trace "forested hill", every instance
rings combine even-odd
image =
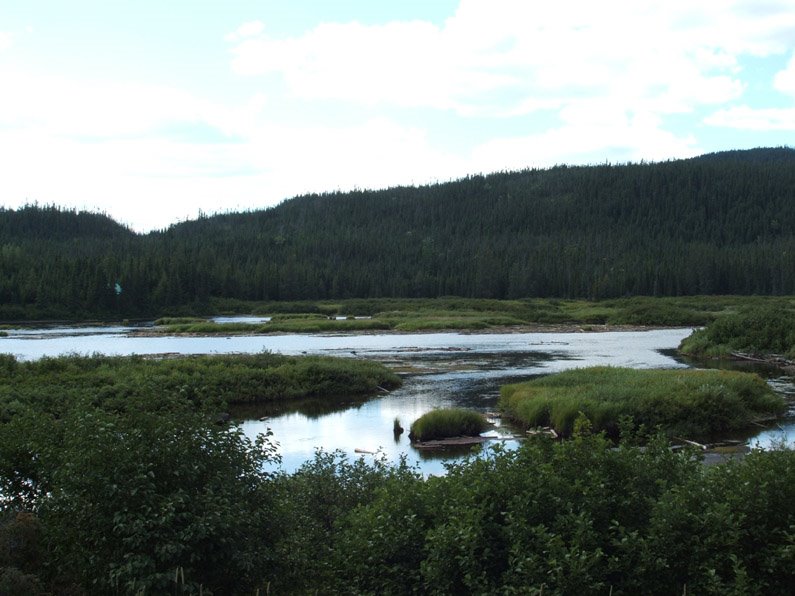
[[[262,211],[204,217],[147,235],[135,235],[101,216],[33,207],[0,211],[0,318],[20,316],[31,307],[56,313],[154,314],[172,306],[206,302],[211,296],[258,300],[363,297],[428,297],[444,295],[505,298],[541,296],[602,298],[627,295],[744,294],[795,294],[795,150],[784,148],[726,152],[664,163],[565,167],[477,176],[428,186],[303,196]]]

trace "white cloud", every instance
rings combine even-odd
[[[662,129],[661,123],[656,116],[649,114],[632,115],[608,106],[582,105],[568,110],[564,114],[565,125],[541,133],[519,137],[494,139],[483,144],[474,150],[471,158],[472,164],[480,164],[482,171],[510,170],[531,167],[546,167],[563,163],[598,163],[607,160],[613,163],[646,160],[654,161],[693,156],[702,152],[693,135],[679,136]]]
[[[256,36],[263,32],[264,28],[264,24],[258,20],[257,20],[244,23],[233,32],[225,36],[225,39],[230,42],[235,42],[250,37]]]
[[[175,122],[192,123],[200,122],[218,130],[219,134],[232,136],[245,131],[251,118],[263,108],[263,95],[255,96],[246,106],[227,106],[215,103],[179,89],[160,85],[106,81],[67,79],[58,75],[40,76],[8,70],[0,70],[0,84],[4,90],[0,97],[0,124],[10,127],[46,130],[51,135],[89,138],[138,137],[158,134],[162,126]]]
[[[280,39],[261,33],[232,47],[232,65],[236,72],[247,75],[280,74],[295,97],[312,100],[335,99],[370,105],[425,107],[458,111],[463,114],[516,113],[519,107],[550,99],[562,104],[573,98],[598,96],[630,101],[655,99],[659,113],[693,110],[698,105],[724,102],[735,98],[743,91],[736,59],[743,54],[765,55],[785,51],[795,32],[795,9],[785,3],[769,3],[764,11],[749,0],[715,3],[672,0],[668,2],[619,0],[606,6],[586,0],[540,3],[521,0],[463,0],[455,14],[440,27],[424,22],[396,22],[372,26],[355,23],[321,25],[299,37]]]
[[[709,125],[746,130],[761,131],[795,131],[795,108],[756,108],[743,105],[717,111],[705,119],[705,123]]]
[[[777,73],[774,79],[774,88],[784,93],[791,95],[795,97],[795,54],[794,52],[788,64],[785,69]]]
[[[13,37],[12,33],[0,31],[0,51],[10,48],[13,44]]]

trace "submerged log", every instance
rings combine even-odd
[[[432,449],[441,448],[449,446],[455,446],[478,445],[488,440],[488,438],[480,436],[461,436],[443,439],[439,439],[420,442],[413,442],[412,446],[419,449]]]
[[[695,446],[703,450],[707,450],[708,446],[694,441],[679,437],[674,437],[674,439],[675,439],[690,445]]]

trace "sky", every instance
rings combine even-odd
[[[34,203],[103,212],[141,233],[207,214],[265,208],[304,193],[444,182],[472,174],[569,164],[620,163],[684,158],[715,151],[795,144],[795,0],[555,0],[289,0],[0,0],[0,207],[13,208]]]

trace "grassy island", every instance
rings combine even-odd
[[[0,400],[1,416],[23,403],[34,403],[38,409],[48,404],[54,412],[79,398],[105,402],[122,401],[132,398],[149,399],[154,406],[164,395],[180,396],[195,403],[254,403],[301,398],[374,393],[381,388],[394,388],[401,384],[400,378],[379,363],[358,359],[308,356],[292,357],[268,353],[250,355],[196,356],[173,358],[82,356],[67,356],[22,363],[11,356],[0,356]]]
[[[795,359],[795,313],[789,309],[779,308],[757,308],[743,311],[718,318],[704,328],[696,331],[682,342],[679,349],[684,354],[700,357],[725,358],[741,354],[764,358],[772,356]]]
[[[478,412],[461,408],[451,408],[449,409],[434,410],[423,415],[411,425],[409,437],[412,442],[418,442],[445,439],[463,436],[477,436],[487,428],[487,423],[484,417]]]
[[[653,428],[660,426],[667,435],[697,437],[741,429],[756,420],[781,414],[785,408],[783,399],[772,391],[759,376],[748,373],[713,370],[641,370],[607,367],[591,367],[547,376],[523,383],[504,386],[501,390],[500,406],[510,418],[526,426],[550,426],[565,437],[571,434],[575,420],[580,412],[584,413],[597,431],[605,430],[610,436],[617,436],[620,418],[631,417],[635,424]]]

